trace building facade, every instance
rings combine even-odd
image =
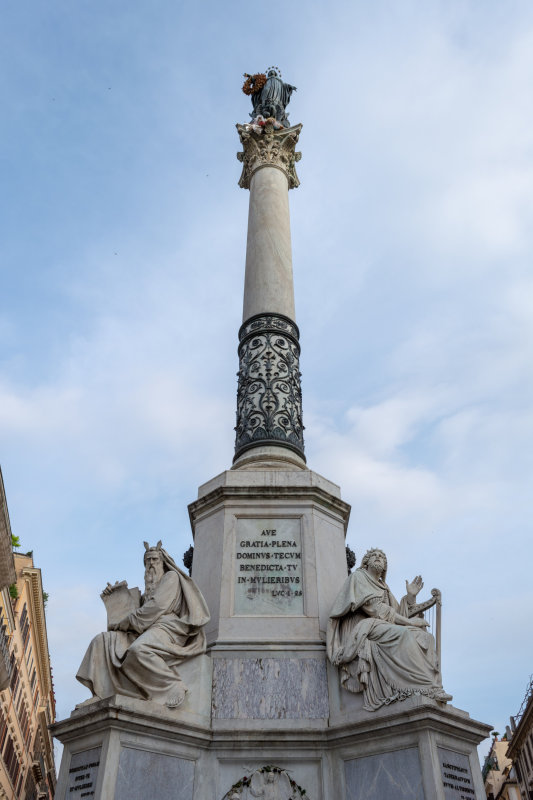
[[[482,771],[487,800],[521,800],[520,792],[517,785],[516,774],[512,761],[507,755],[508,743],[506,735],[501,740],[495,735],[489,752],[485,760]]]
[[[14,584],[16,579],[14,561],[12,550],[12,540],[10,523],[1,469],[0,470],[0,593],[8,589],[10,585]],[[10,676],[10,662],[7,631],[7,621],[1,613],[0,618],[0,692],[9,686]]]
[[[55,721],[55,706],[47,638],[43,590],[40,569],[34,566],[32,554],[14,553],[15,581],[11,586],[3,586],[0,591],[0,612],[2,631],[1,645],[7,662],[8,684],[0,693],[0,800],[51,800],[54,796],[56,780],[52,738],[48,726]]]
[[[513,762],[519,784],[522,800],[533,800],[533,675],[531,675],[523,702],[516,717],[511,717],[512,736],[509,745],[507,755]]]

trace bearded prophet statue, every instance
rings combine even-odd
[[[349,575],[338,595],[330,614],[327,638],[327,653],[332,664],[339,667],[341,684],[346,690],[363,694],[363,708],[368,711],[374,711],[381,707],[414,695],[424,695],[444,704],[453,698],[443,690],[433,636],[426,629],[428,623],[421,617],[410,615],[416,611],[416,596],[423,586],[421,575],[405,585],[407,592],[399,604],[386,584],[387,558],[381,550],[374,549],[366,553],[359,568]]]
[[[108,608],[108,631],[97,635],[90,644],[75,677],[92,692],[93,697],[102,699],[118,694],[149,700],[171,708],[179,706],[185,698],[186,689],[176,667],[183,661],[206,652],[206,639],[203,627],[211,619],[206,603],[196,584],[178,567],[159,542],[154,548],[144,542],[145,592],[141,597],[139,590],[128,590],[124,581],[106,587],[101,595]],[[117,608],[123,608],[124,617],[116,619]]]

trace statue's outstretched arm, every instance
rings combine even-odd
[[[395,617],[394,622],[399,625],[412,626],[416,627],[425,628],[429,626],[429,622],[422,617],[415,617],[410,619],[399,614],[395,612]]]

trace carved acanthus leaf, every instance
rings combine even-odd
[[[295,148],[302,126],[301,124],[292,127],[275,130],[273,122],[267,121],[261,132],[256,132],[251,125],[236,125],[243,147],[243,151],[237,153],[237,159],[243,163],[243,168],[239,183],[239,187],[249,189],[251,178],[255,171],[264,167],[274,167],[283,171],[287,178],[289,189],[298,187],[300,182],[296,172],[295,165],[301,158],[301,152],[295,152]]]

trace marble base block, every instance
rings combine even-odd
[[[182,707],[173,711],[149,702],[117,696],[82,706],[72,713],[71,717],[53,726],[53,733],[65,744],[56,795],[57,800],[132,800],[159,797],[177,800],[222,800],[242,778],[271,765],[285,771],[305,792],[310,800],[484,800],[484,792],[476,746],[491,728],[475,721],[465,713],[418,696],[358,719],[334,725],[327,719],[287,719],[213,718],[211,723]]]

